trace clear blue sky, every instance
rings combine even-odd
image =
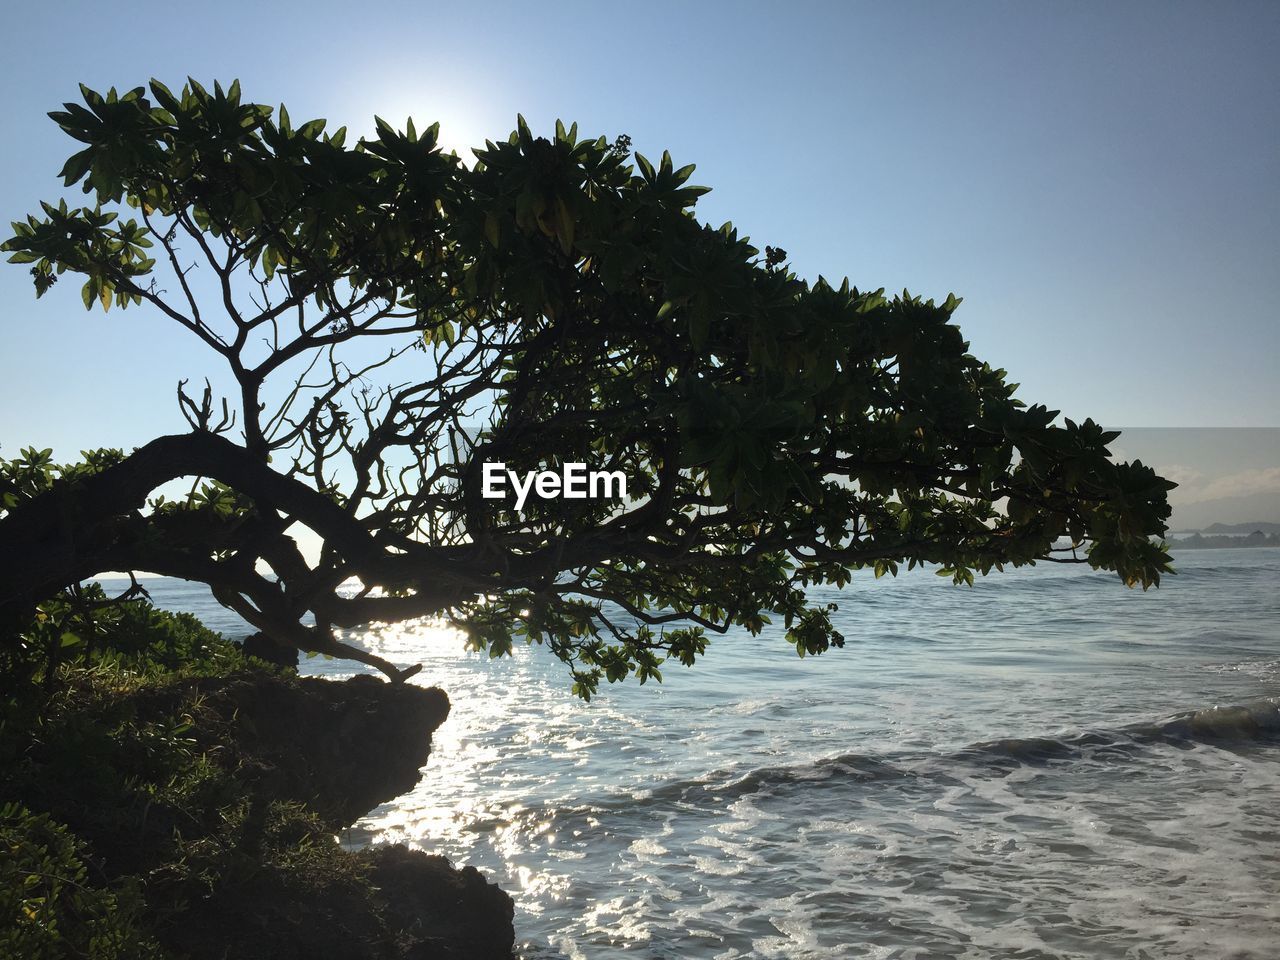
[[[629,133],[640,151],[699,164],[695,180],[715,189],[699,206],[705,220],[732,220],[758,243],[784,247],[801,276],[849,277],[858,285],[966,298],[957,318],[979,356],[1009,369],[1024,398],[1112,424],[1154,426],[1280,426],[1280,68],[1280,3],[588,3],[436,4],[418,3],[26,3],[6,8],[3,122],[9,148],[0,154],[0,215],[8,222],[60,193],[56,172],[73,147],[43,114],[75,96],[78,80],[94,86],[241,78],[247,97],[367,131],[373,114],[443,121],[446,142],[464,144],[507,134],[520,111],[542,132],[559,116],[593,134]],[[130,446],[181,427],[172,395],[178,377],[203,377],[210,363],[188,335],[142,310],[86,315],[71,282],[35,303],[24,268],[0,264],[0,456],[33,442],[69,458],[89,444]]]

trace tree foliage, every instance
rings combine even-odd
[[[437,127],[398,129],[378,119],[375,135],[350,144],[344,131],[242,99],[238,83],[210,90],[191,80],[179,94],[152,80],[149,89],[84,94],[51,117],[81,145],[61,173],[90,198],[84,207],[52,202],[14,227],[3,249],[31,270],[38,296],[72,273],[89,308],[150,307],[186,329],[220,359],[237,386],[229,398],[178,390],[192,432],[157,439],[129,454],[95,454],[89,466],[54,471],[27,456],[4,466],[0,608],[25,611],[52,591],[108,569],[141,570],[202,581],[250,622],[284,642],[391,666],[340,644],[341,630],[370,621],[442,614],[465,626],[475,647],[500,655],[517,639],[547,643],[571,667],[578,692],[588,696],[601,678],[658,677],[665,658],[692,663],[713,633],[780,620],[799,653],[816,653],[843,642],[826,607],[806,601],[805,587],[930,563],[959,583],[1009,564],[1084,562],[1147,588],[1170,568],[1163,544],[1169,484],[1144,465],[1109,459],[1114,433],[1017,400],[1005,373],[973,357],[952,318],[959,304],[798,278],[775,247],[760,252],[729,224],[716,228],[696,219],[693,166],[631,154],[629,139],[580,138],[576,125],[536,137],[522,118],[509,139],[486,143],[470,166],[439,148]],[[489,460],[523,471],[581,462],[627,475],[626,500],[531,499],[524,507],[481,497],[481,466]],[[179,477],[192,480],[192,495],[173,503],[154,497],[157,486]],[[306,556],[291,533],[301,525],[321,538],[318,556]]]

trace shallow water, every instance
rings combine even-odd
[[[996,575],[966,590],[924,572],[817,594],[840,604],[838,623],[849,643],[817,659],[800,659],[776,634],[717,638],[707,659],[691,670],[673,666],[663,684],[606,686],[590,705],[571,697],[565,669],[540,647],[497,662],[466,651],[452,630],[430,623],[375,627],[347,637],[399,662],[426,662],[416,682],[443,686],[454,702],[420,785],[348,831],[347,843],[404,841],[488,871],[517,900],[517,933],[525,958],[740,958],[1193,958],[1274,958],[1280,935],[1280,550],[1242,549],[1186,553],[1160,591],[1127,591],[1114,577],[1056,565]],[[232,636],[245,631],[200,588],[159,580],[152,593],[159,604],[192,611]],[[306,672],[348,676],[350,664],[312,659]]]

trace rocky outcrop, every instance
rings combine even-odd
[[[317,960],[511,960],[514,937],[512,900],[471,866],[456,870],[447,859],[396,845],[377,845],[344,857],[350,862],[311,876],[277,868],[255,869],[238,884],[220,886],[208,899],[190,905],[183,913],[181,926],[162,932],[161,941],[176,954],[194,960]]]
[[[342,682],[257,674],[195,682],[207,709],[235,726],[236,761],[262,795],[301,802],[335,831],[348,826],[373,808],[414,788],[430,753],[431,735],[448,716],[449,700],[441,689],[391,683],[363,674]],[[285,885],[269,884],[253,893],[251,910],[277,909],[274,923],[294,926],[298,957],[361,958],[374,955],[415,960],[508,960],[514,943],[513,900],[471,866],[456,870],[447,859],[400,846],[375,845],[353,856],[357,873],[365,876],[370,889],[348,889],[337,877],[321,897],[290,896]],[[234,899],[243,902],[248,891],[240,890]],[[276,945],[271,960],[280,960]]]
[[[371,877],[387,915],[398,919],[404,960],[505,960],[511,956],[514,935],[512,899],[488,881],[472,866],[455,869],[445,857],[427,855],[400,845],[377,845],[362,854],[372,866]]]
[[[219,750],[221,764],[237,764],[238,776],[268,797],[303,802],[337,832],[380,804],[405,793],[416,785],[430,752],[432,734],[448,716],[449,700],[441,689],[388,683],[374,676],[359,675],[340,682],[253,671],[222,676],[193,678],[140,693],[137,708],[140,716],[171,714],[176,702],[199,701],[191,736]]]
[[[375,846],[353,853],[341,849],[334,835],[376,806],[414,787],[431,750],[431,735],[447,717],[450,703],[443,692],[361,675],[340,683],[257,668],[217,675],[173,677],[117,687],[93,674],[59,701],[36,737],[14,746],[0,792],[67,825],[86,846],[93,883],[142,893],[147,929],[174,960],[510,960],[514,940],[512,900],[473,868],[455,869],[447,859],[400,846]]]

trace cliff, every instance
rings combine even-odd
[[[341,850],[333,835],[374,807],[412,788],[430,752],[431,735],[449,714],[444,692],[359,676],[343,682],[307,679],[255,668],[220,675],[167,677],[157,682],[124,682],[99,670],[72,677],[67,691],[17,726],[36,730],[33,738],[0,742],[0,794],[65,825],[82,846],[88,881],[137,906],[139,922],[167,957],[195,960],[304,960],[509,960],[514,940],[512,900],[472,868],[455,869],[446,859],[399,846],[377,846],[354,853]]]

